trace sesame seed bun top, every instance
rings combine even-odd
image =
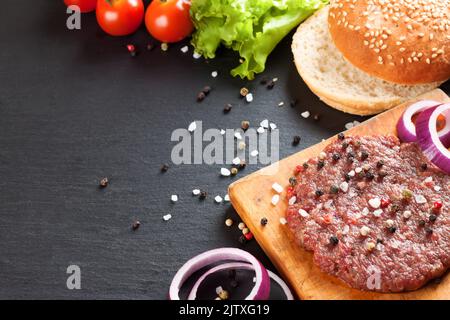
[[[387,81],[404,84],[413,84],[428,83],[436,81],[444,81],[450,78],[450,0],[331,0],[330,10],[328,20],[330,32],[335,45],[349,62],[367,73]]]

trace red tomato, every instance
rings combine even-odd
[[[146,11],[145,22],[147,29],[152,36],[158,40],[164,42],[177,42],[190,35],[194,28],[191,20],[189,11],[192,3],[188,0],[153,0]]]
[[[94,11],[96,9],[97,1],[98,0],[64,0],[64,3],[68,6],[75,5],[79,7],[82,13]]]
[[[121,36],[128,35],[136,31],[142,23],[144,15],[144,6],[142,0],[98,0],[97,4],[96,13],[98,23],[103,30],[107,33],[114,36]]]

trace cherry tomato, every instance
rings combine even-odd
[[[142,23],[144,15],[144,6],[142,0],[98,0],[97,4],[96,13],[98,23],[103,30],[107,33],[114,36],[121,36],[128,35],[136,31]]]
[[[93,11],[96,9],[97,1],[98,0],[64,0],[64,3],[68,6],[74,5],[79,7],[80,8],[80,12],[84,13]]]
[[[153,37],[162,42],[177,42],[190,35],[194,28],[189,14],[191,3],[189,0],[153,0],[146,11],[145,22],[147,29]]]

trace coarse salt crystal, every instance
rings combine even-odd
[[[282,101],[278,103],[278,105],[279,107],[284,106],[284,102]]]
[[[268,119],[263,119],[265,120],[261,121],[260,126],[266,129],[269,127],[269,123]]]
[[[201,56],[202,55],[196,52],[193,53],[193,58],[195,59],[199,59]]]
[[[229,169],[225,168],[221,168],[220,171],[221,175],[224,176],[229,176],[231,175],[231,171]]]
[[[223,200],[221,196],[219,195],[217,195],[214,199],[216,203],[221,203]]]
[[[171,201],[173,202],[177,202],[178,200],[178,196],[176,195],[171,195]]]
[[[270,125],[269,125],[271,130],[275,130],[277,127],[278,126],[274,123],[270,123]]]
[[[303,209],[299,209],[298,212],[300,215],[301,216],[305,218],[309,216],[308,212]]]
[[[412,215],[412,212],[409,210],[407,210],[403,212],[403,216],[405,219],[409,219]]]
[[[166,221],[170,220],[172,217],[172,215],[171,214],[167,214],[163,216],[163,220]]]
[[[288,204],[291,205],[295,204],[297,199],[296,196],[291,197],[288,201]]]
[[[197,127],[197,125],[195,121],[193,123],[192,121],[188,127],[188,131],[191,132],[195,131]]]
[[[310,117],[310,112],[308,111],[304,111],[306,112],[302,112],[301,115],[304,119],[305,117],[305,119]]]
[[[249,154],[253,157],[255,157],[259,154],[258,150],[254,150]]]
[[[319,157],[319,159],[324,160],[326,157],[326,153],[324,152],[320,152]]]
[[[223,135],[227,132],[223,129],[221,129],[220,132],[221,135]]]
[[[424,181],[424,183],[431,183],[433,181],[433,177],[431,176],[427,177]]]
[[[233,159],[232,162],[233,165],[239,165],[241,161],[239,157],[237,157]]]
[[[274,190],[278,193],[281,193],[283,191],[283,187],[279,184],[277,183],[273,183],[272,188]]]
[[[387,219],[389,220],[386,220],[384,224],[385,224],[385,227],[389,228],[394,226],[394,221],[391,219]]]
[[[227,193],[224,197],[224,201],[229,202],[230,200],[230,198],[228,194]]]
[[[375,217],[380,217],[382,215],[383,211],[382,209],[378,209],[374,211],[373,214]]]
[[[351,228],[347,225],[346,225],[343,227],[342,234],[347,235],[345,234],[349,234],[348,233],[350,229]]]
[[[355,173],[361,173],[362,172],[362,168],[361,167],[357,167],[356,169],[355,167]]]
[[[271,200],[272,205],[275,205],[273,206],[277,205],[280,199],[280,196],[277,194],[273,195],[273,196]]]
[[[351,170],[348,174],[349,177],[354,177],[355,175],[355,171],[353,170]]]
[[[415,195],[415,199],[416,203],[421,204],[427,203],[427,199],[422,195]]]
[[[280,222],[283,226],[284,225],[288,222],[287,221],[283,216],[281,219],[280,217]]]
[[[217,71],[213,71],[211,74],[212,77],[214,78],[218,76],[218,72]]]
[[[346,122],[345,127],[347,130],[353,128],[354,126],[353,122],[348,122],[350,123],[347,123]]]
[[[381,204],[381,200],[377,197],[375,198],[373,198],[368,201],[368,202],[371,207],[375,209],[379,208]]]
[[[249,103],[253,101],[253,95],[252,93],[248,93],[245,97],[246,101]]]
[[[200,194],[202,192],[198,189],[194,189],[192,192],[194,196],[195,194],[195,196]]]
[[[216,294],[218,295],[223,292],[223,288],[221,286],[217,286],[219,287],[216,287]]]
[[[349,184],[348,183],[344,181],[344,182],[341,183],[339,187],[340,187],[341,190],[345,193],[347,192],[349,188]]]
[[[182,51],[180,52],[187,53],[189,49],[188,46],[183,46],[180,50]]]
[[[258,131],[256,132],[260,134],[264,133],[265,129],[262,127],[258,127],[256,131]]]
[[[441,187],[439,186],[434,186],[434,190],[437,192],[441,191]]]
[[[235,132],[234,137],[238,140],[242,140],[242,136],[240,132]]]
[[[366,207],[362,210],[362,214],[365,216],[367,216],[369,213],[370,212],[368,208]]]

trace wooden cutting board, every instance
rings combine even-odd
[[[229,192],[232,204],[242,219],[252,232],[260,245],[284,278],[301,299],[450,299],[450,276],[444,276],[440,283],[434,282],[416,291],[396,294],[384,294],[357,290],[349,287],[339,280],[322,272],[313,264],[312,253],[306,251],[297,245],[287,226],[280,223],[280,218],[284,217],[287,206],[286,195],[284,190],[277,206],[271,205],[271,199],[274,193],[271,187],[274,182],[280,183],[286,191],[293,168],[298,164],[318,155],[324,147],[337,137],[332,137],[327,140],[293,155],[243,178],[230,185]],[[408,102],[381,114],[347,131],[345,135],[383,135],[396,134],[396,124],[405,108],[412,103]],[[430,99],[440,101],[450,101],[449,97],[441,90],[437,89],[424,95],[419,99]],[[265,228],[261,226],[260,221],[265,216],[269,221]]]

